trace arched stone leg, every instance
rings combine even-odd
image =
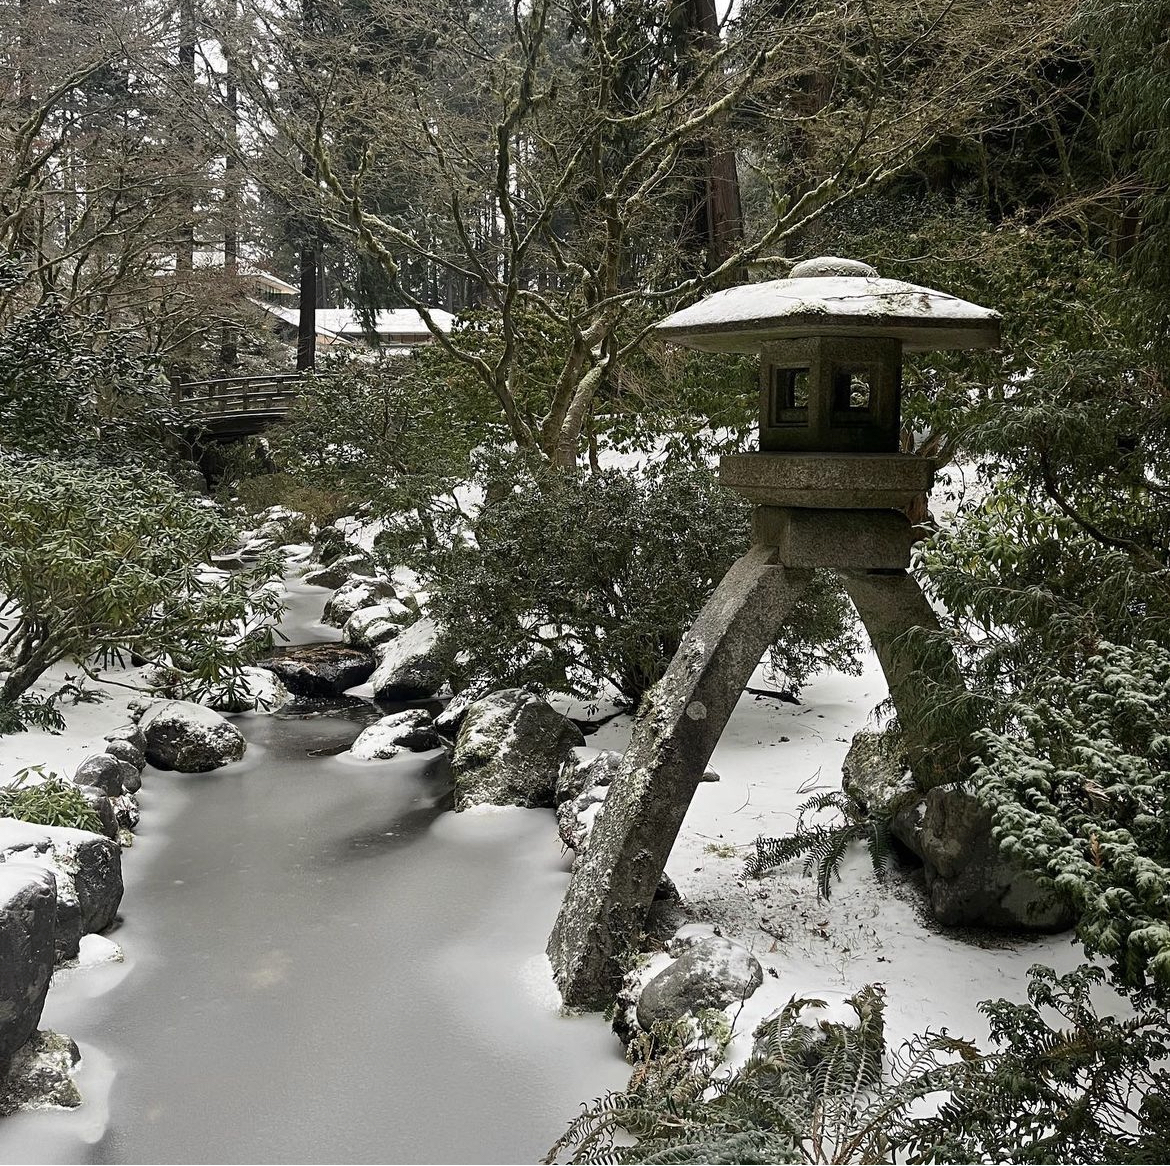
[[[776,548],[757,544],[731,568],[688,632],[662,680],[647,697],[634,728],[632,740],[594,827],[589,847],[573,875],[546,950],[566,1005],[598,1009],[610,1002],[620,982],[622,960],[641,931],[667,859],[696,788],[740,694],[792,605],[811,578],[811,571],[791,571],[776,564]]]
[[[913,635],[915,628],[938,632],[938,618],[914,577],[904,570],[871,572],[856,570],[841,572],[845,587],[864,625],[881,664],[910,752],[910,764],[920,790],[960,778],[970,755],[965,743],[974,726],[963,698],[967,694],[953,652],[942,638],[925,639]]]

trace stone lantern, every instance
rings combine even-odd
[[[676,344],[710,352],[758,353],[760,357],[759,449],[762,454],[807,454],[804,458],[739,455],[724,459],[720,471],[723,484],[762,504],[816,508],[901,507],[929,484],[930,465],[922,459],[900,454],[901,361],[904,351],[992,348],[999,344],[999,314],[947,294],[900,281],[880,278],[872,266],[828,256],[796,264],[788,278],[727,289],[667,317],[656,326],[657,335]],[[857,454],[886,456],[856,459]]]
[[[920,678],[927,671],[934,685],[962,685],[948,648],[924,660],[906,634],[916,628],[938,628],[933,610],[908,572],[912,527],[903,510],[929,489],[936,466],[926,458],[899,452],[902,352],[988,348],[999,344],[999,313],[937,291],[880,276],[871,266],[830,256],[795,265],[789,278],[726,289],[666,318],[655,329],[662,339],[704,351],[760,354],[759,451],[722,458],[719,482],[753,502],[753,546],[728,572],[690,629],[659,685],[648,695],[586,852],[577,865],[547,950],[566,1005],[604,1007],[620,975],[619,958],[640,931],[683,817],[735,702],[816,568],[838,572],[874,646],[888,683],[920,790],[935,784],[962,759],[946,755],[939,743],[947,739]]]

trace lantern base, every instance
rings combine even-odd
[[[905,509],[930,488],[938,464],[931,459],[907,454],[773,453],[763,452],[723,456],[720,463],[719,484],[762,506],[852,510]]]
[[[812,569],[825,568],[875,570],[897,570],[909,567],[913,534],[910,520],[902,513],[894,509],[854,510],[829,510],[758,506],[754,511],[752,529],[754,542],[777,547],[780,562],[791,569]]]

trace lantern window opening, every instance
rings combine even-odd
[[[807,425],[810,388],[811,368],[807,366],[783,367],[774,369],[774,380],[769,421],[769,426]]]
[[[873,365],[853,366],[834,365],[832,372],[832,420],[834,424],[866,424],[872,417],[876,386],[878,382],[878,370]]]

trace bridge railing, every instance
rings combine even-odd
[[[220,378],[201,381],[181,382],[175,386],[175,404],[184,411],[199,414],[232,414],[281,411],[297,394],[300,375],[294,373]]]

